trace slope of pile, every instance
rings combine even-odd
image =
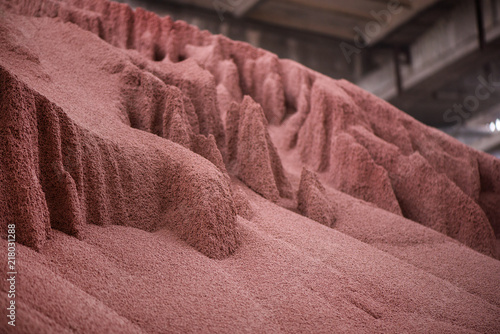
[[[424,125],[346,81],[336,81],[267,52],[145,11],[102,0],[2,0],[0,20],[0,232],[4,238],[8,224],[15,223],[19,254],[19,333],[89,332],[345,332],[497,332],[500,328],[500,263],[495,258],[495,232],[499,236],[500,162]]]

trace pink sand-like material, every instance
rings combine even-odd
[[[334,80],[270,53],[143,10],[103,0],[0,0],[0,226],[2,250],[7,254],[7,224],[16,224],[17,250],[17,315],[15,328],[2,316],[0,333],[412,333],[500,333],[500,266],[497,239],[500,235],[500,161],[420,123],[385,102],[344,80]],[[0,308],[6,312],[8,287],[6,282],[0,286]],[[1,269],[7,268],[7,256],[1,256]]]

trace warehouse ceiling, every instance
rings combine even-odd
[[[346,40],[351,40],[363,35],[365,28],[370,29],[370,23],[384,22],[382,25],[372,26],[376,36],[365,41],[369,44],[375,44],[396,29],[425,9],[439,1],[437,0],[401,0],[397,1],[377,0],[352,0],[348,1],[342,0],[163,0],[181,5],[188,5],[216,11],[223,20],[226,14],[238,18],[244,18],[292,29],[315,33]]]

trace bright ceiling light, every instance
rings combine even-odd
[[[489,127],[490,131],[493,132],[494,132],[496,127],[494,122],[490,122]]]
[[[500,119],[497,118],[496,121],[496,130],[499,131],[500,131]]]

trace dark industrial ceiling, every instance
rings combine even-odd
[[[358,36],[356,27],[363,31],[370,22],[381,20],[384,21],[375,37],[369,39],[369,44],[373,44],[383,39],[389,34],[419,13],[430,6],[436,4],[439,0],[403,0],[395,1],[373,0],[245,0],[168,0],[168,2],[193,6],[217,11],[222,19],[226,14],[239,18],[245,18],[282,27],[316,33],[350,41]],[[391,15],[387,21],[387,14]]]

